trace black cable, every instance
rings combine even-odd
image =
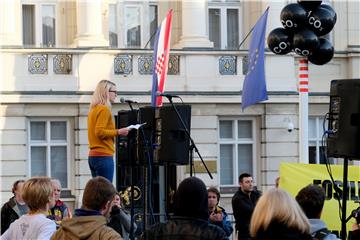
[[[329,113],[326,113],[324,117],[323,124],[323,133],[321,141],[322,148],[320,150],[321,153],[323,154],[327,171],[331,180],[332,184],[336,194],[337,194],[337,199],[339,207],[339,217],[341,221],[342,219],[342,212],[341,214],[342,205],[340,200],[340,196],[345,197],[344,194],[341,194],[340,190],[335,183],[332,172],[331,168],[331,164],[329,162],[329,158],[328,160],[327,154],[326,147],[327,149],[326,141],[326,137],[328,134],[332,134],[332,131],[326,129],[325,125],[327,117],[328,117]]]

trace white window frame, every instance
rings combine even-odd
[[[323,122],[324,116],[309,116],[309,120],[312,119],[316,120],[315,121],[315,126],[316,136],[312,138],[311,139],[309,135],[308,142],[309,148],[314,145],[309,144],[312,142],[315,142],[316,151],[316,155],[315,164],[321,164],[320,161],[320,148],[322,145],[322,135],[319,133],[320,131],[323,127]],[[342,161],[337,158],[329,158],[328,156],[328,161],[332,164],[337,164],[341,162]],[[325,130],[326,130],[328,126],[328,122],[326,120],[325,126]],[[311,129],[309,129],[309,133]],[[323,140],[326,141],[326,140],[327,139]]]
[[[159,18],[159,6],[158,2],[152,1],[129,1],[111,0],[107,3],[110,4],[116,5],[116,17],[117,21],[116,26],[116,31],[118,35],[118,40],[117,44],[118,48],[144,48],[146,43],[149,41],[152,33],[150,33],[150,23],[149,19],[150,15],[150,6],[157,5],[157,15]],[[140,12],[140,47],[128,46],[127,43],[127,33],[125,27],[127,23],[126,14],[128,7],[138,7]],[[158,23],[159,25],[159,19],[157,19]],[[148,47],[149,49],[149,44]]]
[[[220,167],[221,163],[220,154],[220,144],[231,144],[234,146],[241,144],[252,144],[252,172],[248,174],[252,175],[254,182],[256,182],[257,164],[257,144],[256,123],[256,119],[253,117],[222,117],[218,119],[218,158],[217,171],[219,175],[218,179],[220,187],[231,187],[238,186],[238,178],[241,173],[238,172],[238,158],[237,160],[238,152],[238,148],[233,146],[233,157],[234,155],[233,164],[233,184],[221,184],[221,174]],[[252,134],[252,139],[238,139],[238,121],[251,121],[252,129],[251,128]],[[220,121],[233,121],[233,139],[220,139]]]
[[[144,21],[144,13],[143,6],[140,4],[128,4],[124,5],[124,15],[123,13],[124,21],[124,27],[123,31],[124,41],[124,46],[127,48],[141,48],[145,45],[144,40],[145,36],[144,34],[145,30]],[[126,17],[128,9],[129,8],[139,8],[140,16],[140,46],[136,47],[137,46],[128,46],[127,43],[127,32],[125,27],[127,26],[127,22],[128,22]]]
[[[46,48],[50,46],[45,45],[42,42],[43,37],[42,26],[42,6],[47,5],[49,5],[54,6],[55,16],[55,44],[51,47],[55,47],[59,42],[58,32],[59,30],[59,23],[58,18],[59,20],[58,12],[58,8],[57,1],[55,0],[40,1],[28,0],[22,0],[21,4],[24,5],[34,5],[34,9],[35,9],[34,13],[35,15],[34,19],[35,23],[35,46],[38,47],[42,47]]]
[[[108,6],[109,8],[109,13],[110,11],[110,5],[113,5],[115,8],[115,17],[114,15],[115,19],[115,31],[117,35],[117,41],[116,45],[117,45],[116,47],[120,46],[119,45],[120,40],[119,37],[120,39],[119,32],[119,14],[118,16],[119,10],[119,5],[114,2],[109,2]],[[110,43],[110,35],[109,37],[109,45]],[[109,30],[109,36],[110,34],[110,28]],[[109,25],[110,27],[110,23],[109,21]],[[109,20],[110,22],[110,17]]]
[[[322,122],[323,117],[319,116],[311,116],[310,115],[309,120],[315,120],[315,137],[311,138],[309,137],[308,142],[309,140],[309,147],[314,145],[310,145],[310,142],[315,142],[316,154],[316,156],[315,163],[318,164],[320,163],[320,148],[322,145],[321,140],[322,142],[322,136],[318,136],[321,134],[319,133],[322,128],[322,126],[323,120]],[[310,131],[312,129],[309,129],[309,133]]]
[[[31,177],[32,176],[31,169],[31,147],[35,146],[36,147],[41,146],[46,148],[46,176],[51,177],[51,159],[50,148],[53,146],[67,146],[66,160],[67,158],[67,187],[63,186],[64,189],[70,189],[71,181],[70,183],[71,177],[71,162],[70,158],[71,148],[70,125],[69,119],[65,118],[29,118],[27,126],[28,132],[27,140],[28,144],[28,170],[27,175]],[[59,142],[55,141],[51,142],[50,135],[51,127],[50,122],[66,122],[66,140],[64,143],[63,141]],[[46,137],[45,141],[37,141],[31,140],[31,122],[45,122],[46,126],[45,127],[46,131],[45,135]]]
[[[227,49],[227,37],[228,39],[227,30],[227,10],[230,9],[237,9],[238,11],[238,24],[239,42],[240,44],[242,33],[241,31],[242,27],[242,18],[240,17],[242,13],[241,10],[242,10],[242,6],[240,2],[227,2],[224,0],[222,0],[218,2],[209,2],[208,5],[208,9],[220,9],[220,30],[221,28],[220,37],[221,41],[220,48],[223,49]],[[207,12],[208,19],[207,24],[209,28],[209,11],[207,11]],[[210,36],[210,29],[208,29],[208,33]]]

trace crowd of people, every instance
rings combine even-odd
[[[114,137],[119,136],[126,136],[130,130],[126,128],[116,129],[111,112],[111,106],[117,95],[115,83],[103,79],[98,84],[93,94],[88,115],[88,130],[89,152],[88,162],[92,178],[87,183],[83,193],[81,207],[72,211],[61,199],[61,184],[59,180],[46,177],[33,177],[27,180],[16,180],[11,190],[14,195],[1,207],[1,240],[40,239],[87,239],[91,240],[124,239],[134,239],[135,234],[137,239],[152,240],[227,240],[233,235],[239,240],[308,240],[315,239],[334,240],[338,238],[328,230],[325,223],[320,219],[325,200],[325,193],[321,187],[314,185],[307,186],[300,190],[295,199],[285,191],[278,188],[279,178],[276,182],[276,187],[267,191],[263,194],[257,190],[250,174],[244,173],[239,176],[239,187],[232,199],[232,208],[235,220],[235,231],[224,208],[220,206],[220,193],[217,188],[211,187],[207,189],[203,181],[195,177],[185,178],[179,185],[175,193],[173,203],[173,215],[166,221],[157,223],[147,228],[141,233],[136,235],[138,226],[123,206],[120,195],[116,190],[112,183],[114,172]],[[360,228],[358,223],[353,225],[352,239],[360,239]]]
[[[174,213],[167,221],[158,223],[149,227],[135,239],[153,240],[158,239],[173,239],[228,240],[231,235],[236,235],[238,240],[243,240],[247,239],[258,240],[286,239],[291,240],[312,240],[316,239],[337,240],[337,236],[329,231],[325,223],[320,219],[325,200],[325,193],[321,186],[315,185],[309,185],[300,190],[294,199],[287,191],[277,188],[269,189],[263,194],[254,188],[251,175],[243,173],[239,178],[240,189],[234,195],[232,201],[235,220],[235,232],[224,208],[219,206],[220,194],[218,188],[212,187],[207,189],[203,181],[195,177],[189,177],[180,182],[174,197],[173,209]],[[121,196],[109,180],[98,175],[88,181],[84,190],[81,208],[72,211],[65,203],[60,200],[61,186],[59,180],[46,177],[33,177],[26,181],[20,179],[14,183],[12,191],[14,195],[1,207],[1,240],[26,239],[129,239],[130,232],[135,233],[137,226],[135,222],[132,223],[130,214],[125,210],[121,202]],[[359,239],[360,229],[358,224],[354,224],[351,234],[352,239]]]

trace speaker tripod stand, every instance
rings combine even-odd
[[[349,196],[348,179],[348,163],[349,159],[348,157],[344,157],[343,176],[343,185],[342,204],[341,231],[341,239],[346,239],[347,233],[346,225],[347,221],[351,218],[347,218],[346,216],[347,206],[347,201]]]
[[[213,179],[213,177],[206,165],[195,143],[191,136],[189,131],[184,122],[178,110],[174,104],[172,100],[172,97],[174,96],[169,95],[165,96],[167,97],[169,101],[177,116],[181,123],[181,126],[184,128],[186,135],[190,141],[189,153],[190,161],[190,176],[193,176],[193,163],[194,165],[193,158],[193,151],[194,149],[206,170],[210,178]]]

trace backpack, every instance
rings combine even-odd
[[[315,232],[311,234],[313,240],[321,240],[323,239],[330,234],[331,234],[331,231],[326,228],[322,228],[324,229],[320,229]]]

